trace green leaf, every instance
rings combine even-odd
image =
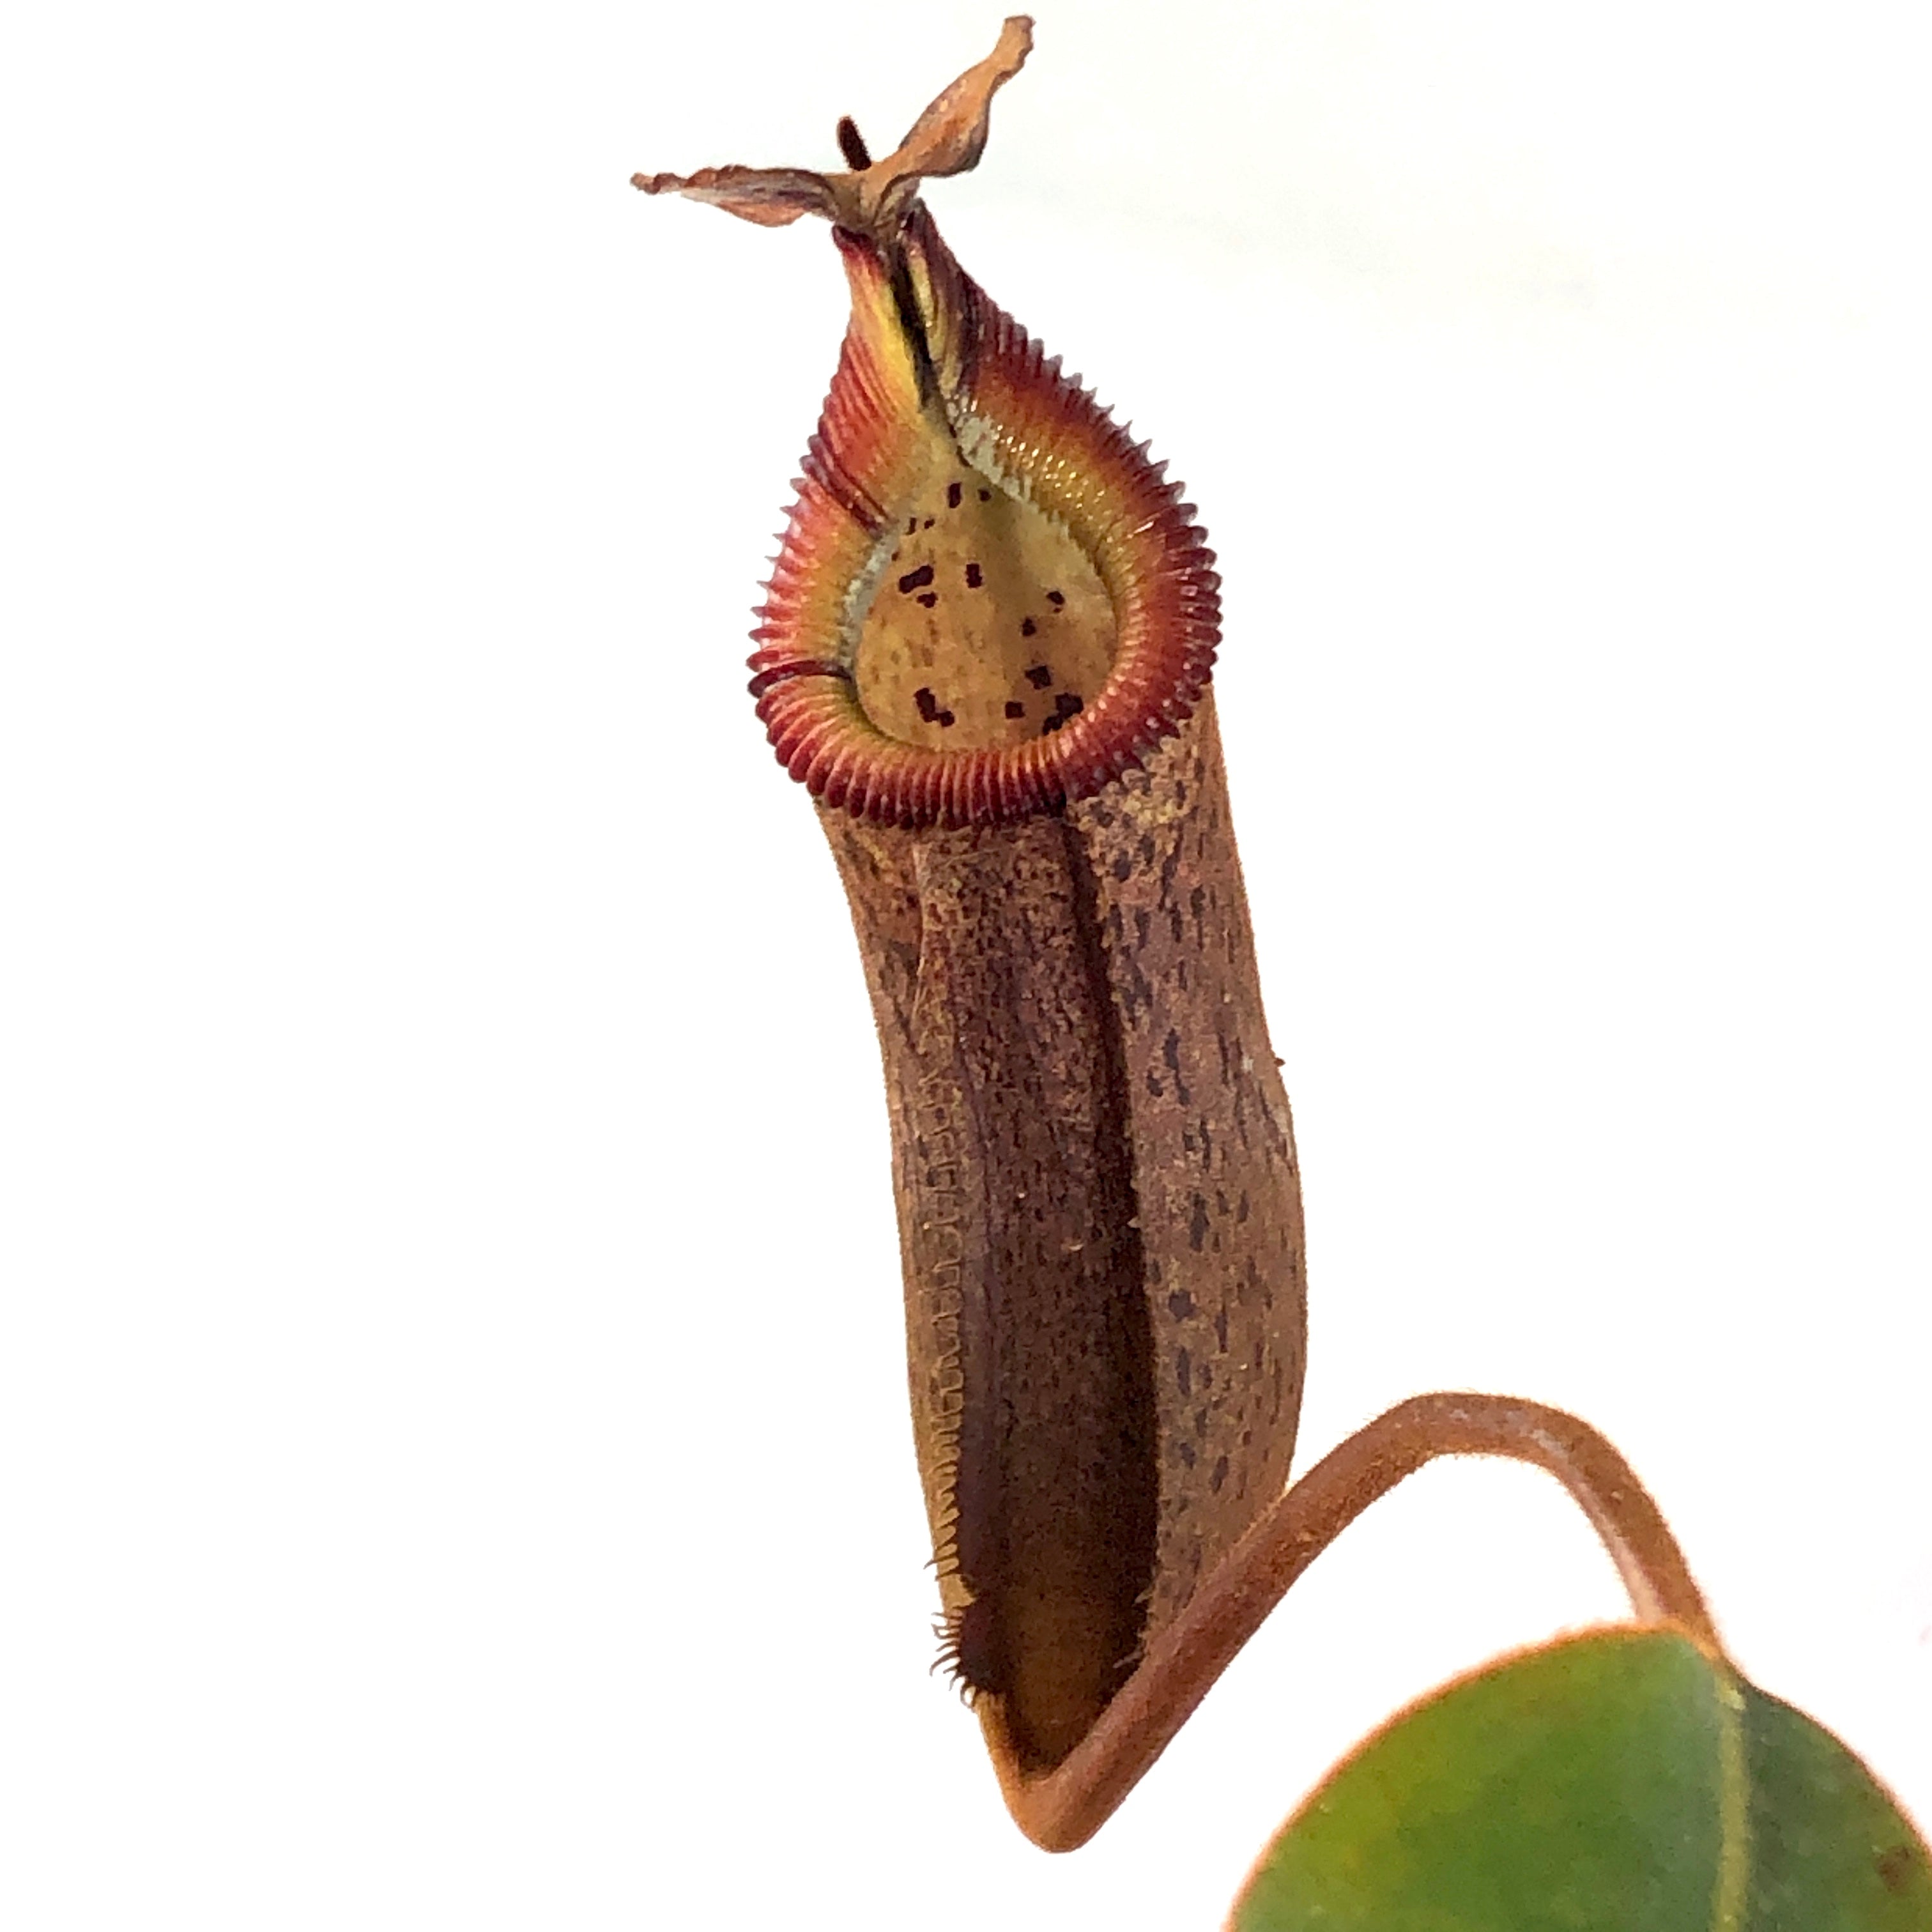
[[[1342,1763],[1271,1845],[1234,1908],[1233,1932],[1932,1932],[1932,1855],[1884,1791],[1844,1746],[1800,1713],[1757,1690],[1676,1632],[1630,1628],[1564,1640],[1491,1668],[1432,1696],[1394,1720]]]

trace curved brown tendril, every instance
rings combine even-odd
[[[1370,1504],[1428,1462],[1445,1454],[1495,1455],[1530,1463],[1554,1475],[1584,1511],[1617,1564],[1640,1622],[1674,1625],[1713,1656],[1723,1654],[1709,1612],[1662,1515],[1616,1449],[1588,1425],[1563,1412],[1526,1401],[1479,1394],[1443,1393],[1419,1396],[1396,1406],[1345,1441],[1280,1497],[1210,1576],[1175,1622],[1158,1639],[1086,1737],[1051,1773],[1027,1775],[1006,1736],[996,1700],[982,1702],[979,1712],[1010,1811],[1025,1834],[1046,1850],[1072,1850],[1090,1839],[1144,1775],[1236,1654],[1316,1557]]]

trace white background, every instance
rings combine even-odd
[[[860,976],[833,874],[804,796],[784,783],[742,692],[748,609],[842,327],[842,289],[822,226],[766,233],[698,206],[646,202],[632,169],[832,160],[832,122],[856,115],[878,148],[991,44],[992,7],[84,4],[22,14],[0,62],[5,274],[4,715],[0,715],[0,1921],[41,1928],[1211,1928],[1251,1857],[1327,1764],[1404,1700],[1502,1648],[1619,1609],[1607,1564],[1544,1479],[1497,1466],[1438,1467],[1325,1556],[1091,1849],[1051,1860],[1000,1811],[974,1726],[932,1678],[926,1551],[904,1410],[884,1109]],[[1218,686],[1276,1048],[1297,1106],[1311,1228],[1312,1352],[1304,1463],[1387,1403],[1428,1387],[1533,1395],[1592,1418],[1625,1449],[1671,1515],[1732,1644],[1758,1682],[1811,1709],[1932,1816],[1932,1316],[1928,1316],[1927,166],[1917,9],[1896,5],[1042,2],[1034,60],[1000,97],[978,174],[928,198],[970,269],[1188,479],[1224,560],[1227,640]]]

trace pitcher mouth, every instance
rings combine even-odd
[[[1092,794],[1142,760],[1189,717],[1208,680],[1219,637],[1219,576],[1180,486],[960,269],[922,207],[914,206],[896,244],[835,230],[854,296],[852,323],[760,613],[752,690],[778,760],[824,804],[881,823],[910,826],[1002,823]]]

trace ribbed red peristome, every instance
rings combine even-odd
[[[1208,681],[1219,638],[1219,579],[1191,506],[1137,444],[963,272],[921,206],[910,218],[900,243],[926,339],[922,350],[909,342],[892,296],[891,269],[872,241],[835,229],[853,289],[854,314],[820,422],[808,446],[749,660],[758,711],[779,760],[824,803],[885,824],[954,826],[1010,821],[1097,792],[1180,728]],[[916,746],[885,735],[862,711],[852,676],[862,584],[869,583],[917,478],[932,402],[920,393],[922,352],[951,428],[974,460],[1062,523],[1094,564],[1113,601],[1118,640],[1112,673],[1084,709],[1052,734],[1009,746],[959,751]]]

